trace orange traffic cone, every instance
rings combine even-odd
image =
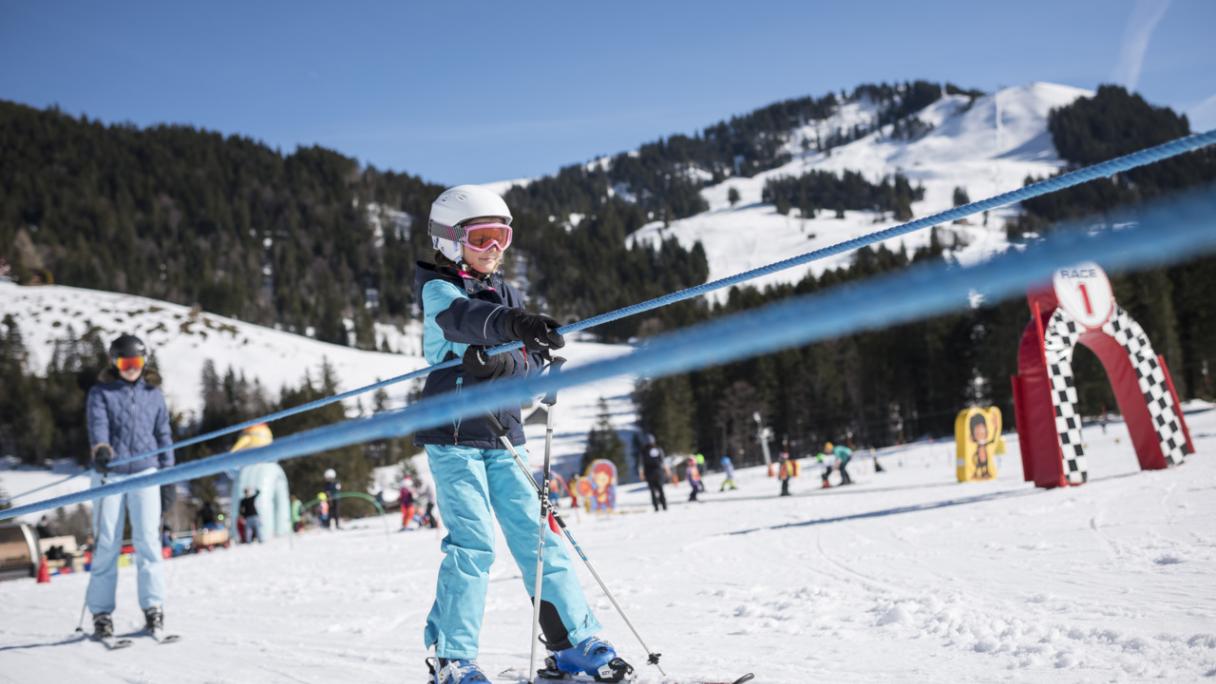
[[[41,557],[37,572],[37,583],[50,583],[50,571],[45,557]]]

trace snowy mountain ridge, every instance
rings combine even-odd
[[[844,241],[896,223],[888,214],[871,211],[846,211],[843,220],[824,212],[814,218],[801,216],[797,208],[784,216],[761,198],[767,180],[805,174],[812,171],[857,172],[874,183],[899,172],[924,190],[924,198],[911,205],[915,216],[921,217],[952,208],[955,188],[962,188],[973,201],[1018,188],[1028,176],[1048,176],[1065,165],[1053,146],[1047,124],[1050,111],[1093,93],[1089,90],[1039,81],[980,96],[946,95],[900,121],[919,120],[922,132],[910,139],[894,136],[894,123],[876,128],[883,109],[864,96],[842,102],[830,116],[787,131],[783,147],[791,161],[750,177],[734,176],[699,191],[709,207],[707,211],[668,223],[654,220],[627,237],[627,244],[659,245],[663,239],[675,237],[688,249],[699,241],[706,251],[711,281]],[[1018,211],[1014,206],[959,224],[939,227],[945,244],[959,261],[972,264],[1008,247],[1003,223]],[[853,256],[845,254],[754,280],[755,287],[798,281],[808,274],[847,265]],[[888,241],[887,248],[912,250],[928,245],[929,230]],[[853,141],[820,151],[820,143],[858,128],[875,130]],[[486,184],[500,193],[531,181],[516,180]],[[692,178],[709,179],[709,172],[691,164],[680,172]],[[587,163],[588,168],[602,168],[611,158],[605,156]],[[612,195],[633,200],[628,188],[613,188]],[[732,189],[740,197],[733,207],[729,200]],[[578,221],[555,218],[573,227]],[[726,292],[711,295],[722,302]]]
[[[967,96],[947,95],[914,115],[933,129],[912,141],[891,138],[889,125],[852,142],[824,152],[799,149],[789,163],[749,178],[734,177],[700,191],[710,210],[666,225],[661,220],[647,224],[627,239],[657,246],[663,239],[675,237],[688,249],[699,240],[707,254],[710,281],[838,243],[897,223],[887,215],[870,211],[846,211],[843,220],[824,212],[814,218],[800,216],[797,208],[784,216],[761,198],[765,183],[772,178],[802,175],[812,171],[857,171],[874,183],[898,172],[925,189],[924,199],[911,205],[915,216],[925,216],[952,208],[954,188],[963,188],[973,201],[1020,187],[1027,176],[1048,176],[1064,166],[1051,141],[1046,122],[1050,110],[1091,94],[1085,90],[1045,83],[1009,88],[972,100]],[[939,227],[948,246],[957,238],[953,255],[963,263],[974,263],[1008,247],[1002,222],[1018,210],[1012,207],[992,212],[988,218],[977,217],[964,224]],[[771,275],[753,282],[755,286],[797,282],[808,274],[847,265],[853,256],[845,254]],[[888,241],[885,246],[896,251],[902,243],[909,251],[928,245],[930,231],[922,231]],[[795,132],[787,147],[796,148],[822,131],[813,125]],[[740,196],[733,208],[727,198],[733,188]],[[720,302],[726,293],[717,293]]]

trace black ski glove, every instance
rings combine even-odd
[[[462,360],[462,367],[465,373],[478,380],[490,380],[513,375],[517,365],[517,355],[513,352],[507,352],[494,355],[487,354],[485,347],[470,345],[467,349]]]
[[[522,341],[526,349],[530,352],[548,353],[550,350],[562,348],[565,343],[564,338],[557,330],[559,324],[554,318],[541,314],[533,314],[521,309],[511,309],[508,315],[507,325],[508,331],[514,338]]]
[[[108,465],[113,460],[114,454],[113,450],[111,446],[103,443],[94,448],[93,455],[93,468],[99,473],[104,473],[108,472]]]

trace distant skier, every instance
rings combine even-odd
[[[320,492],[317,496],[318,506],[318,516],[319,526],[323,529],[328,529],[329,523],[330,508],[328,495],[324,492]]]
[[[653,507],[656,512],[660,510],[660,505],[665,512],[667,505],[664,489],[664,483],[668,476],[665,451],[657,445],[654,435],[647,433],[644,446],[641,451],[641,466],[639,470],[639,478],[647,481]]]
[[[110,468],[110,462],[172,445],[168,410],[161,390],[159,374],[146,366],[147,350],[143,342],[133,335],[124,334],[113,341],[109,348],[110,365],[101,373],[98,384],[90,389],[86,399],[86,418],[94,472],[92,486],[112,483],[172,466],[175,458],[172,451]],[[124,506],[129,516],[132,540],[136,552],[137,582],[139,601],[148,631],[160,632],[163,628],[165,588],[159,535],[161,512],[160,489],[152,486],[104,497],[93,503],[93,522],[96,544],[85,602],[93,616],[95,638],[111,639],[114,633],[111,615],[115,607],[118,561],[124,538]]]
[[[781,487],[780,496],[790,496],[790,482],[794,476],[794,463],[789,457],[789,453],[782,451],[779,456],[778,478],[781,483]]]
[[[303,505],[297,495],[292,494],[290,498],[290,517],[293,532],[299,532],[303,526]]]
[[[244,491],[244,495],[239,502],[239,513],[245,521],[243,542],[248,544],[255,540],[259,543],[263,542],[261,531],[260,518],[256,505],[256,500],[261,491],[246,487]]]
[[[691,490],[689,501],[693,502],[697,501],[697,495],[704,490],[700,470],[694,456],[689,456],[686,462],[686,477],[689,483]]]
[[[853,483],[847,471],[847,466],[852,457],[852,450],[846,446],[842,445],[834,445],[830,441],[825,444],[825,451],[835,456],[836,465],[841,475],[841,485],[848,485]]]
[[[555,675],[585,673],[618,682],[632,668],[618,658],[612,645],[596,636],[602,630],[586,599],[560,538],[541,523],[539,497],[501,442],[488,418],[472,416],[418,432],[414,440],[425,448],[447,529],[434,604],[427,619],[423,642],[436,650],[432,671],[435,684],[467,684],[490,681],[475,662],[495,544],[493,521],[496,516],[528,593],[534,590],[538,538],[544,542],[540,620],[546,648],[552,652],[543,671]],[[422,397],[466,391],[501,378],[520,377],[542,371],[549,352],[565,345],[554,319],[524,310],[522,295],[498,273],[512,240],[511,213],[500,195],[480,186],[466,185],[445,190],[433,203],[428,228],[435,250],[434,264],[419,262],[415,280],[423,314],[423,349],[428,363],[462,359],[461,366],[430,373]],[[518,404],[495,411],[498,422],[507,427],[509,441],[523,452],[524,433]],[[523,348],[495,355],[486,354],[487,348],[509,342],[523,342]]]
[[[326,526],[336,529],[341,529],[340,520],[340,507],[339,503],[340,499],[339,494],[341,490],[341,484],[337,479],[336,471],[331,467],[324,472],[325,484],[325,492],[329,501],[329,514]]]
[[[833,470],[833,464],[835,461],[835,453],[822,451],[816,454],[816,461],[821,467],[821,488],[830,488],[830,476]]]
[[[439,522],[435,512],[435,496],[433,487],[424,479],[420,478],[416,481],[414,489],[417,507],[422,509],[421,526],[435,529],[439,527]]]
[[[407,530],[412,526],[415,510],[414,493],[411,487],[413,483],[412,479],[407,477],[403,481],[399,490],[399,503],[402,516],[401,526],[401,530]]]
[[[734,490],[738,488],[734,480],[735,474],[732,458],[728,454],[721,457],[721,464],[725,477],[719,491]]]

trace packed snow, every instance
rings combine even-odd
[[[777,498],[778,484],[759,467],[740,470],[738,491],[719,494],[720,473],[710,473],[702,503],[686,503],[687,484],[667,486],[671,511],[653,513],[644,487],[625,485],[618,514],[597,516],[565,510],[573,531],[650,646],[661,653],[666,679],[644,664],[645,654],[580,565],[582,580],[609,638],[638,669],[639,683],[727,681],[749,670],[764,684],[818,681],[1195,681],[1216,673],[1216,409],[1193,403],[1187,418],[1198,449],[1180,468],[1140,473],[1123,425],[1087,426],[1092,481],[1084,486],[1043,491],[1022,482],[1016,435],[1006,435],[1009,449],[993,482],[956,484],[952,444],[940,440],[879,451],[886,473],[873,473],[871,455],[859,453],[851,469],[858,484],[822,490],[814,467],[806,464],[790,498]],[[381,520],[363,519],[338,532],[311,531],[286,539],[167,561],[166,627],[185,639],[167,647],[140,640],[130,649],[108,653],[99,644],[72,639],[87,577],[67,574],[44,586],[25,580],[0,583],[0,681],[424,682],[422,631],[441,555],[438,532],[386,533]],[[528,664],[530,608],[517,570],[499,539],[499,558],[492,572],[479,661],[499,682],[520,682]],[[135,630],[142,619],[135,603],[134,570],[120,570],[118,632]]]
[[[826,210],[813,218],[803,218],[796,209],[785,216],[761,201],[764,184],[772,178],[803,175],[813,170],[860,172],[873,183],[898,172],[925,188],[924,200],[911,204],[915,217],[925,216],[952,208],[954,187],[963,187],[973,201],[1021,187],[1026,176],[1050,176],[1063,166],[1046,129],[1049,112],[1091,92],[1058,84],[1034,83],[1027,86],[1007,88],[971,101],[966,95],[947,95],[915,115],[934,128],[914,141],[892,139],[890,125],[853,142],[824,152],[802,149],[801,142],[858,124],[873,124],[877,112],[861,103],[850,103],[826,121],[792,131],[788,148],[795,158],[787,164],[751,177],[735,177],[701,190],[710,210],[666,225],[662,221],[651,222],[629,236],[629,242],[655,245],[674,236],[687,248],[700,241],[706,251],[711,281],[839,243],[898,223],[889,216],[869,211],[846,211],[843,220]],[[958,238],[954,256],[964,263],[974,263],[1007,247],[1003,224],[1016,208],[993,211],[986,221],[977,215],[966,224],[943,226],[947,248]],[[758,278],[750,283],[758,287],[799,281],[808,274],[849,264],[852,254],[847,253]],[[886,241],[886,247],[897,251],[901,244],[911,250],[928,245],[929,230]],[[732,187],[741,198],[733,208],[727,198]],[[726,292],[712,294],[716,301],[724,300]]]

